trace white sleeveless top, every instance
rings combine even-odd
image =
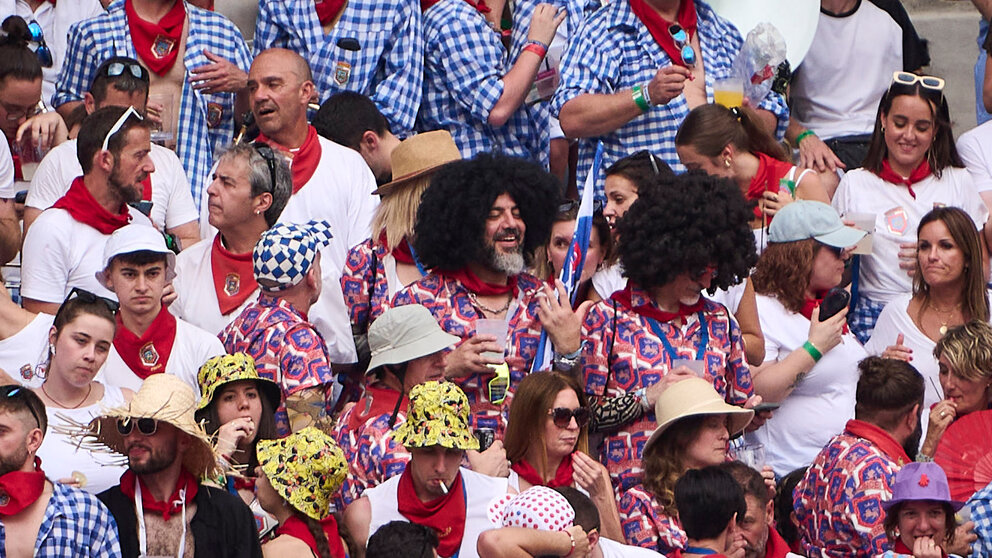
[[[461,558],[478,558],[477,541],[482,532],[496,528],[487,518],[487,509],[493,500],[506,494],[508,486],[506,478],[500,478],[483,475],[464,468],[460,468],[466,502],[466,517],[463,537],[457,556]],[[401,475],[397,475],[377,486],[366,490],[363,495],[370,501],[371,519],[368,532],[370,537],[382,526],[391,521],[410,521],[398,511],[398,486]]]

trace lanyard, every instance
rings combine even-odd
[[[427,273],[425,269],[421,263],[416,253],[412,244],[408,242],[408,245],[415,264],[418,270],[422,277],[426,277]]]
[[[137,515],[139,545],[140,557],[147,557],[147,534],[143,512],[142,494],[140,484],[140,480],[135,478],[135,503]],[[182,532],[178,548],[177,558],[183,558],[185,549],[185,537],[187,532],[186,515],[186,489],[185,487],[179,491],[180,500],[182,503],[182,511],[181,515],[182,523]]]
[[[703,555],[714,555],[718,553],[714,550],[710,549],[701,547],[688,546],[684,549],[684,553],[687,553]]]
[[[660,323],[652,317],[645,317],[649,326],[654,333],[661,341],[669,358],[669,365],[680,357],[679,356],[662,330]],[[696,360],[703,360],[709,339],[708,330],[706,326],[704,314],[701,310],[698,315],[701,336],[700,343],[697,349]]]

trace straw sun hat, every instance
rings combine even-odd
[[[658,426],[644,445],[643,450],[646,454],[650,446],[656,443],[664,432],[677,421],[684,418],[703,415],[727,415],[729,419],[728,430],[731,437],[743,431],[754,416],[754,411],[727,404],[709,381],[696,377],[677,382],[666,389],[656,401],[655,412]]]

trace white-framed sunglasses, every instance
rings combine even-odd
[[[941,78],[933,76],[923,76],[908,72],[900,71],[894,71],[892,81],[895,83],[911,86],[919,82],[923,88],[940,92],[944,89],[945,84],[945,80]]]
[[[128,108],[120,117],[110,129],[103,141],[101,149],[103,150],[107,150],[110,139],[121,129],[130,116],[136,116],[139,120],[143,120],[142,116],[133,106],[129,106]]]

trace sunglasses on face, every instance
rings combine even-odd
[[[709,265],[705,267],[695,270],[690,273],[690,278],[695,281],[697,281],[707,276],[711,279],[715,279],[718,274],[718,268],[714,265]]]
[[[53,67],[53,58],[52,53],[45,40],[43,30],[40,24],[33,20],[28,26],[31,41],[39,45],[36,51],[40,65],[46,68]]]
[[[23,118],[30,118],[45,111],[42,101],[40,101],[36,104],[26,108],[22,106],[12,105],[4,103],[0,103],[4,111],[6,120],[12,122],[21,120]]]
[[[588,424],[591,418],[591,411],[585,407],[580,407],[575,409],[561,408],[553,408],[548,411],[548,415],[552,417],[552,420],[556,427],[564,429],[569,427],[572,418],[574,418],[578,427],[583,428]]]
[[[690,43],[690,39],[688,33],[678,24],[672,24],[668,30],[671,37],[680,53],[682,60],[687,67],[693,68],[697,62],[696,58],[696,54]]]
[[[77,298],[88,304],[99,302],[103,303],[111,313],[116,314],[119,309],[119,303],[111,299],[100,296],[75,286],[63,302],[56,314],[55,321],[56,323],[66,304],[72,299]]]
[[[147,418],[140,418],[136,419],[126,418],[121,418],[117,420],[117,431],[123,436],[129,436],[134,430],[136,424],[137,426],[137,431],[144,436],[150,436],[156,433],[158,424],[157,419]]]
[[[270,181],[270,193],[274,190],[276,178],[276,166],[277,164],[276,155],[271,147],[265,143],[256,141],[251,144],[259,154],[265,161],[269,171]]]
[[[842,259],[844,250],[840,248],[828,245],[822,243],[818,243],[821,248],[828,250],[834,254],[838,259]]]
[[[131,63],[115,62],[102,67],[100,73],[108,77],[114,77],[121,76],[126,70],[135,78],[148,83],[149,78],[145,69],[137,63]]]
[[[17,385],[5,385],[0,387],[0,396],[11,399],[23,399],[25,388]],[[39,416],[32,406],[25,400],[25,405],[35,420],[39,429],[41,425]]]

